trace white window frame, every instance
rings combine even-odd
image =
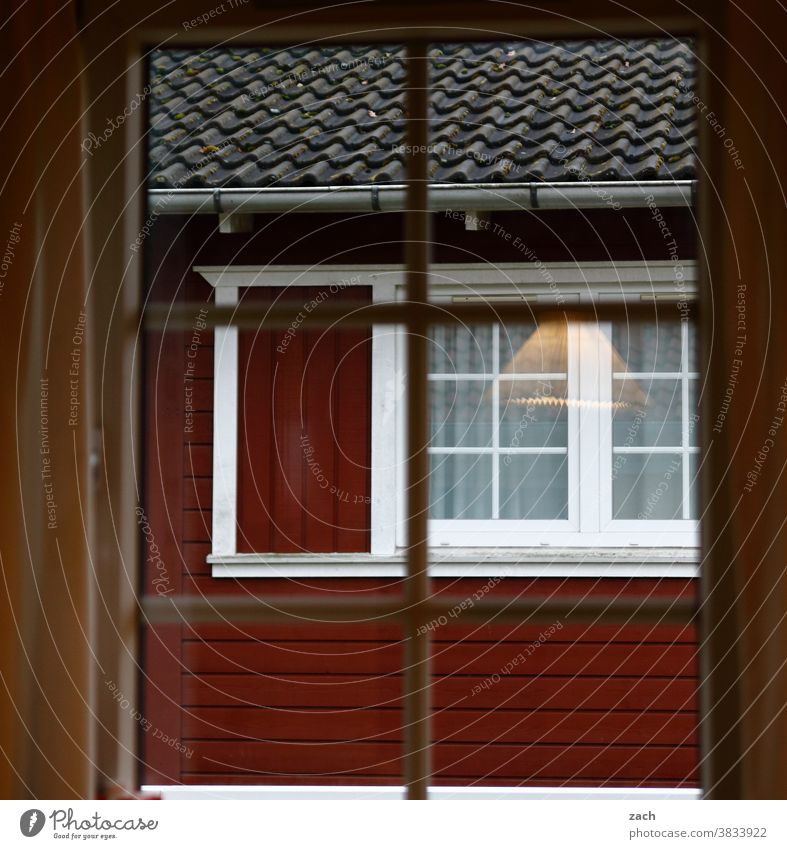
[[[684,520],[613,520],[612,515],[612,459],[615,453],[645,453],[648,449],[613,449],[610,421],[605,422],[601,407],[581,407],[569,410],[568,455],[569,519],[548,521],[492,520],[430,521],[430,544],[436,547],[587,547],[616,548],[634,546],[692,547],[698,545],[698,522],[688,520],[688,502],[684,497]],[[583,263],[579,269],[575,264],[554,263],[541,266],[549,275],[535,271],[539,279],[522,281],[521,268],[497,267],[528,297],[549,302],[559,296],[569,307],[571,302],[639,300],[656,296],[690,299],[695,294],[693,276],[685,275],[677,290],[672,263]],[[569,324],[568,333],[568,389],[582,381],[580,397],[611,400],[612,368],[599,353],[599,342],[604,334],[611,340],[611,322]],[[486,266],[478,266],[479,276],[467,284],[467,267],[434,269],[431,283],[432,301],[448,303],[469,294],[488,298],[505,297],[506,280],[501,287],[500,274]],[[673,376],[681,380],[683,409],[688,409],[688,324],[681,322],[681,336],[683,371]],[[688,493],[689,473],[688,456],[699,451],[688,447],[687,416],[683,416],[683,444],[680,451],[654,449],[652,453],[680,454],[683,458],[682,489]],[[404,481],[400,472],[398,515],[404,516]],[[399,448],[405,431],[403,413],[400,409]],[[404,526],[398,525],[397,545],[404,546]],[[598,481],[598,486],[580,486],[580,480]],[[398,367],[405,368],[401,352]],[[577,270],[583,279],[575,279]]]
[[[404,574],[403,540],[404,486],[402,475],[404,420],[404,346],[400,329],[386,325],[372,327],[372,361],[371,552],[356,554],[249,554],[236,552],[237,496],[238,330],[233,327],[216,328],[214,356],[213,544],[208,560],[216,577],[249,577],[398,576]],[[555,522],[519,522],[495,519],[493,535],[473,522],[430,522],[430,542],[435,548],[434,576],[505,574],[510,575],[696,577],[699,552],[697,522],[611,521],[611,495],[602,508],[597,495],[578,486],[586,458],[569,449],[569,487],[579,524],[572,518]],[[673,263],[626,261],[574,263],[437,264],[431,267],[431,294],[436,302],[466,297],[511,298],[512,290],[528,299],[554,300],[558,294],[569,307],[572,301],[635,299],[659,297],[691,298],[695,293],[696,273],[693,262],[682,265],[683,277],[677,285]],[[239,289],[249,287],[371,286],[374,302],[390,302],[404,297],[404,271],[401,265],[322,265],[318,266],[198,266],[194,268],[216,289],[216,303],[229,307],[238,303]],[[585,414],[581,423],[574,415],[573,432],[594,433],[602,455],[612,457],[611,432],[601,433],[598,417]],[[569,326],[575,342],[570,348],[577,357],[579,335],[599,332],[595,326],[580,324]],[[604,377],[583,366],[582,379],[604,387]],[[397,484],[391,487],[392,469]]]
[[[578,413],[570,409],[568,419],[568,437],[567,454],[568,468],[569,518],[562,520],[434,520],[430,520],[430,544],[439,547],[513,548],[546,545],[570,545],[582,529],[578,520],[581,513],[580,465],[578,448],[581,423]],[[569,392],[576,390],[579,374],[579,340],[581,328],[577,323],[568,327],[569,342],[568,346],[567,381]],[[403,469],[399,466],[397,516],[405,516]],[[403,439],[405,428],[403,404],[399,407],[399,427],[396,435],[399,453],[404,451]],[[458,286],[456,291],[436,293],[433,300],[450,302],[453,297],[463,297]],[[497,488],[495,461],[498,455],[506,452],[497,446],[497,433],[494,433],[493,458],[493,486]],[[402,548],[405,543],[405,529],[401,521],[397,526],[397,545]],[[400,346],[398,367],[404,374],[404,361]],[[493,357],[497,360],[500,352],[495,349]],[[434,453],[445,453],[440,448]],[[543,379],[542,374],[533,379]],[[493,344],[494,349],[500,346]]]

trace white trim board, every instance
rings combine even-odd
[[[405,788],[401,786],[381,787],[357,786],[277,786],[191,785],[142,785],[142,793],[160,795],[163,800],[220,800],[313,801],[320,800],[343,801],[396,801],[405,799]],[[429,799],[435,801],[469,800],[532,801],[556,800],[561,801],[598,800],[653,801],[657,800],[694,801],[701,799],[701,790],[693,788],[620,788],[504,787],[430,787],[428,793]]]
[[[638,549],[634,547],[626,550],[557,551],[552,555],[542,549],[490,550],[452,550],[448,556],[438,551],[434,553],[429,573],[434,577],[492,577],[659,578],[663,577],[686,578],[699,578],[700,550]],[[370,554],[238,554],[231,556],[209,555],[207,559],[212,567],[212,576],[218,578],[289,578],[336,577],[403,578],[406,574],[404,553],[384,558]]]
[[[549,293],[545,278],[547,271],[566,287],[591,285],[598,294],[620,294],[620,284],[639,288],[646,294],[656,285],[660,288],[670,284],[677,288],[673,261],[632,261],[619,261],[516,263],[451,263],[431,264],[429,274],[429,286],[433,291],[443,286],[469,288],[499,284],[509,287],[513,285],[532,285]],[[368,286],[377,284],[381,278],[389,277],[404,286],[405,266],[398,264],[355,264],[351,265],[325,264],[312,266],[286,265],[257,266],[247,265],[219,266],[194,266],[193,270],[202,275],[214,288],[260,286],[311,286],[335,283],[339,284]],[[694,294],[697,280],[697,264],[687,260],[682,267],[683,278],[680,292],[688,297]]]
[[[212,550],[219,552],[232,552],[236,551],[238,454],[237,449],[238,384],[238,348],[239,340],[237,327],[216,327],[214,333],[214,411],[222,411],[219,415],[214,412],[212,531]],[[234,286],[215,291],[216,306],[233,306],[237,303],[238,291]]]

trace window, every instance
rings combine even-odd
[[[400,615],[405,628],[405,637],[409,636],[405,683],[405,698],[410,714],[417,722],[408,723],[407,738],[405,747],[408,791],[413,798],[425,796],[425,785],[429,772],[429,719],[430,707],[427,692],[429,677],[429,670],[426,658],[429,648],[429,636],[419,641],[420,631],[416,614],[411,612],[413,600],[420,607],[421,603],[435,605],[436,594],[432,595],[425,567],[428,553],[426,543],[426,514],[420,508],[426,494],[427,470],[424,466],[425,452],[421,450],[423,443],[416,429],[427,421],[423,405],[423,394],[421,390],[426,388],[427,370],[420,355],[419,343],[413,343],[412,338],[407,341],[412,355],[408,364],[411,381],[408,394],[412,400],[411,413],[415,412],[411,420],[417,424],[411,427],[409,443],[412,456],[400,458],[400,462],[406,462],[410,470],[409,481],[411,493],[408,503],[408,580],[404,597],[408,608]],[[411,103],[408,112],[410,131],[414,141],[419,142],[417,130],[419,123],[425,126],[424,116],[425,110],[419,102],[425,100],[427,89],[421,71],[426,63],[415,55],[415,46],[409,48],[410,56],[410,78],[412,85],[409,94]],[[409,234],[425,223],[426,211],[419,194],[425,194],[426,185],[423,164],[416,161],[416,167],[408,168],[409,186],[406,218]],[[408,298],[420,301],[422,293],[418,280],[423,282],[429,266],[426,252],[419,253],[411,247],[414,240],[409,239],[407,253],[408,279]],[[399,310],[388,313],[409,328],[421,329],[422,320],[420,307]],[[387,368],[381,370],[375,369],[374,386],[380,387],[379,375],[393,374],[394,400],[398,401],[398,388],[397,371],[395,365],[393,371]],[[218,405],[217,416],[224,422],[230,420],[226,413],[232,408],[229,404],[226,408]],[[264,611],[258,618],[262,619],[268,616],[266,600],[259,598],[254,599]],[[375,443],[387,443],[383,437],[391,431],[383,430],[378,433],[375,429]],[[227,341],[225,351],[232,350],[231,335],[227,336],[217,348],[221,349]],[[428,229],[424,226],[418,236],[426,241]],[[566,449],[567,464],[574,446],[569,443]],[[231,492],[224,479],[221,483],[224,493]],[[495,400],[499,403],[499,385],[502,375],[497,372],[498,396]],[[571,370],[567,367],[565,375],[567,384]],[[588,613],[588,620],[597,613],[591,609]],[[379,519],[383,515],[375,505],[376,515]],[[503,604],[496,603],[496,612],[503,609]],[[235,371],[239,372],[236,347]],[[237,487],[231,498],[237,502]],[[398,523],[398,508],[392,512]],[[332,602],[328,598],[326,608],[331,609]],[[381,493],[378,485],[374,487],[375,494]],[[499,424],[495,430],[499,442]],[[615,272],[612,268],[610,279],[614,279]],[[500,505],[500,493],[498,489],[498,509]],[[235,598],[227,598],[227,602],[235,602]],[[384,312],[378,320],[385,321]],[[600,381],[596,382],[600,393],[601,389]],[[427,613],[435,608],[425,607]],[[499,410],[493,414],[499,418]],[[234,522],[231,527],[234,534],[235,528]],[[217,386],[223,386],[220,379]],[[219,492],[219,498],[226,497]],[[520,321],[520,313],[515,316]],[[231,476],[238,474],[236,469]],[[394,410],[402,409],[397,405]],[[237,503],[233,506],[237,512]],[[587,459],[580,456],[580,461]],[[395,493],[396,489],[389,486]],[[574,374],[579,375],[578,369]],[[229,603],[223,607],[230,607]],[[521,608],[517,615],[521,615]]]
[[[490,325],[467,328],[438,327],[432,337],[431,387],[431,491],[433,540],[437,545],[504,546],[555,544],[600,546],[692,544],[697,511],[692,482],[696,479],[697,440],[697,373],[689,360],[695,330],[688,320],[645,324],[580,324],[550,322],[515,326]]]
[[[576,361],[576,351],[569,352],[568,336],[574,349],[577,332],[563,323],[545,323],[537,325],[457,327],[443,326],[433,329],[429,379],[431,392],[431,516],[435,523],[476,522],[508,523],[569,521],[570,442],[575,445],[577,418],[567,401],[577,393],[577,363],[569,370],[569,356]],[[489,525],[490,534],[499,533],[494,526]]]
[[[437,326],[430,332],[430,543],[449,557],[474,549],[555,551],[593,549],[691,548],[697,545],[697,383],[694,330],[687,307],[693,292],[691,279],[677,288],[670,263],[596,263],[500,266],[435,266],[431,280],[435,302],[523,299],[571,302],[664,302],[652,323],[548,321],[511,325]],[[309,551],[345,550],[344,563],[367,564],[396,556],[404,543],[404,484],[402,467],[404,423],[404,338],[394,327],[383,326],[372,329],[370,414],[342,418],[371,429],[370,468],[366,490],[356,488],[354,501],[366,502],[370,535],[354,534],[363,543],[342,549],[298,543],[277,552],[299,554],[307,570]],[[238,469],[255,438],[242,422],[238,447],[238,385],[260,370],[239,361],[237,328],[217,331],[214,475],[214,563],[227,567],[249,565],[271,551],[264,543],[249,547],[247,535],[238,533],[238,516],[251,511],[238,503]],[[216,288],[219,303],[236,304],[241,290],[278,287],[291,300],[315,300],[315,293],[356,287],[353,300],[395,301],[404,289],[400,267],[340,268],[198,268]],[[314,451],[288,451],[286,460],[313,474]],[[345,340],[334,345],[344,361],[364,340]],[[332,574],[323,554],[313,567]],[[242,343],[240,356],[250,356]]]
[[[698,442],[698,373],[694,327],[686,321],[658,326],[650,325],[623,326],[618,324],[606,325],[612,353],[612,416],[609,431],[612,443],[612,507],[610,519],[615,522],[630,520],[655,521],[694,520],[698,518],[697,480]]]

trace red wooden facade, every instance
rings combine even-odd
[[[447,624],[433,633],[434,783],[462,785],[697,786],[696,639],[691,627],[579,626],[568,621],[542,641],[539,627]],[[395,628],[378,626],[181,626],[151,628],[145,633],[144,714],[160,734],[143,733],[142,783],[249,784],[401,784],[403,645]],[[368,504],[327,500],[305,462],[301,435],[325,444],[333,480],[348,480],[347,491],[369,493],[369,357],[364,330],[329,334],[302,332],[282,356],[275,333],[241,333],[239,509],[240,551],[368,551]],[[304,586],[280,579],[216,580],[210,574],[213,371],[213,334],[202,330],[153,335],[146,342],[146,411],[145,512],[161,561],[145,556],[147,592],[290,594],[400,592],[396,579],[312,579]],[[212,289],[191,269],[195,265],[401,262],[400,217],[380,214],[343,219],[309,215],[257,219],[252,236],[218,235],[214,217],[159,219],[149,247],[150,299],[194,302],[196,320]],[[625,212],[566,212],[499,216],[507,230],[525,233],[542,260],[669,259],[664,242],[645,209]],[[687,579],[505,579],[490,587],[484,579],[435,580],[435,589],[471,597],[477,590],[514,597],[530,594],[653,594],[676,598],[695,594],[694,582]],[[488,232],[465,233],[460,222],[437,216],[435,222],[436,262],[518,261],[517,251]],[[686,211],[665,211],[683,257],[694,256],[693,225]],[[305,389],[299,380],[310,356],[315,378],[333,374],[336,362],[344,363],[334,380],[313,379]],[[338,426],[340,445],[319,425],[332,419]],[[508,675],[500,671],[521,655]]]
[[[371,333],[366,329],[282,331],[244,331],[239,334],[239,411],[238,548],[240,552],[354,552],[369,551],[371,426]],[[294,296],[283,289],[267,288],[248,291],[245,300],[282,301]],[[333,300],[371,301],[371,292],[364,286],[363,291],[345,289],[326,296]],[[321,303],[327,292],[313,287],[298,287],[298,303]]]

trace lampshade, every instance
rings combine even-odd
[[[540,323],[500,372],[501,377],[508,375],[567,373],[568,365],[568,335],[565,321],[555,320]],[[644,408],[648,403],[648,397],[635,378],[624,378],[616,382],[619,388],[614,397],[608,400],[567,398],[544,393],[535,393],[531,395],[514,395],[500,400],[508,405],[537,406],[560,406],[613,409],[623,409],[631,407]],[[601,359],[611,362],[612,373],[627,374],[628,367],[605,333],[596,326],[586,325],[585,332],[597,333]],[[501,346],[507,338],[504,328],[501,328]]]

